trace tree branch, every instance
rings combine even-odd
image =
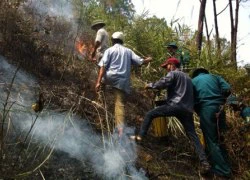
[[[229,3],[228,3],[223,10],[218,13],[217,16],[218,16],[223,12],[226,10],[229,5]]]

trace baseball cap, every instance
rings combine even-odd
[[[162,64],[161,63],[161,67],[165,68],[168,64],[174,64],[178,67],[180,65],[180,61],[176,58],[173,57],[169,58]]]
[[[112,38],[115,39],[119,39],[123,41],[124,40],[124,36],[122,32],[116,32],[112,34]]]

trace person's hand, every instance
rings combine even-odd
[[[146,64],[152,61],[152,57],[148,57],[144,58],[144,64]]]
[[[152,61],[152,57],[146,57],[146,59],[145,60],[149,62]]]
[[[148,89],[150,88],[145,88],[145,92],[144,90],[145,94],[145,96],[151,98],[151,99],[155,97],[155,93],[153,91],[149,90]]]
[[[95,88],[96,92],[99,92],[100,91],[101,83],[99,82],[97,82]]]
[[[95,58],[91,58],[91,62],[97,62],[96,58],[94,57]]]
[[[148,85],[150,84],[146,84],[144,87],[144,89],[147,89],[145,90],[152,88]]]

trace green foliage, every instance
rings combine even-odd
[[[126,38],[125,45],[135,51],[138,55],[143,56],[152,56],[153,60],[151,64],[141,71],[144,78],[148,80],[154,80],[159,78],[166,72],[160,66],[166,58],[166,49],[164,46],[166,42],[171,42],[175,37],[173,31],[167,25],[166,21],[163,19],[159,19],[154,16],[150,18],[145,19],[142,15],[141,17],[136,17],[134,20],[126,30]]]
[[[209,42],[206,41],[204,42],[200,57],[198,57],[197,52],[194,46],[188,46],[190,47],[191,57],[190,69],[191,69],[194,69],[198,67],[203,67],[207,69],[212,73],[219,75],[226,79],[230,84],[232,87],[232,91],[235,95],[236,94],[244,99],[246,99],[246,103],[249,103],[249,98],[247,101],[247,97],[249,97],[250,91],[250,80],[245,68],[240,67],[237,69],[231,64],[230,59],[230,42],[229,42],[225,39],[221,39],[221,49],[223,49],[220,56],[218,56],[215,40],[216,39],[213,39]],[[192,72],[192,70],[190,70],[190,75]]]
[[[167,55],[165,44],[171,42],[176,42],[179,48],[190,54],[190,62],[189,67],[191,71],[197,67],[205,67],[212,73],[223,76],[232,86],[233,92],[242,98],[247,103],[249,103],[250,91],[250,81],[249,76],[244,68],[235,69],[230,63],[230,43],[225,39],[220,39],[222,52],[218,53],[214,38],[207,42],[205,37],[200,57],[198,55],[195,44],[195,33],[191,31],[187,25],[180,24],[178,18],[173,20],[168,24],[165,19],[160,19],[156,17],[147,17],[147,13],[140,16],[135,16],[135,11],[133,5],[130,0],[90,0],[86,1],[78,0],[72,0],[73,10],[78,30],[77,35],[84,38],[89,41],[92,41],[94,37],[94,32],[89,28],[94,19],[102,19],[107,23],[106,28],[110,34],[116,31],[123,31],[125,35],[125,45],[133,50],[140,56],[152,56],[153,60],[147,67],[143,66],[134,70],[132,79],[133,79],[135,89],[138,91],[143,88],[146,81],[154,81],[166,74],[166,71],[159,66],[166,59]],[[27,68],[33,68],[34,73],[52,74],[52,78],[58,78],[55,73],[62,72],[69,76],[72,72],[74,76],[70,79],[70,83],[76,81],[78,85],[84,78],[84,81],[93,80],[90,72],[93,64],[88,64],[84,61],[83,65],[76,61],[72,60],[76,65],[70,66],[61,52],[65,52],[64,45],[64,40],[71,28],[71,24],[63,21],[48,23],[51,29],[50,31],[46,31],[43,36],[37,36],[33,29],[35,23],[33,18],[22,19],[22,15],[18,11],[19,1],[14,0],[9,2],[1,1],[0,6],[2,10],[0,13],[0,24],[2,28],[0,30],[1,52],[6,54],[15,53],[17,60],[21,61]],[[51,42],[44,40],[51,36],[57,52],[51,51]],[[88,89],[87,93],[92,93],[87,86],[88,83],[83,83],[83,87],[78,89]],[[172,129],[178,126],[172,124],[168,127],[177,133],[178,128]],[[73,69],[65,71],[65,67]],[[250,173],[246,170],[246,178]],[[90,107],[84,105],[80,107]],[[59,39],[62,41],[55,41]],[[65,95],[62,97],[69,97]],[[198,121],[196,116],[196,122]]]

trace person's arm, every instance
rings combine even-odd
[[[143,62],[142,64],[147,64],[152,61],[152,57],[146,57]]]
[[[134,65],[139,65],[146,64],[152,61],[152,57],[147,57],[143,58],[137,55],[134,51],[130,50],[131,54],[131,58],[133,66]]]
[[[101,81],[105,73],[105,71],[106,71],[104,66],[100,67],[100,70],[99,71],[97,80],[95,88],[95,89],[97,93],[100,89],[101,83]]]
[[[146,89],[162,89],[166,88],[172,84],[173,83],[174,75],[172,72],[170,72],[164,77],[163,77],[159,80],[153,83],[150,83],[145,86]]]
[[[95,57],[97,48],[101,45],[101,42],[100,41],[96,41],[95,44],[94,49],[92,53],[92,59]]]
[[[192,80],[193,88],[194,102],[194,110],[199,116],[200,108],[199,95],[196,89],[196,83],[197,83],[193,78]]]
[[[226,99],[231,93],[231,88],[230,84],[225,81],[222,77],[218,76],[217,77],[219,81],[219,83],[221,90],[221,92]]]

